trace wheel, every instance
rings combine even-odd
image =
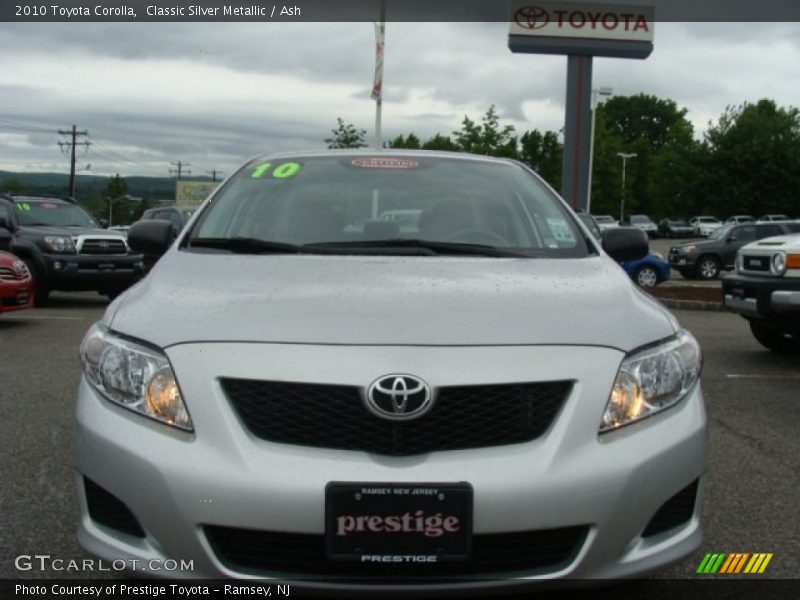
[[[718,278],[720,271],[720,262],[716,257],[708,255],[710,256],[703,256],[698,260],[696,268],[696,273],[699,278],[705,280],[712,280]]]
[[[760,344],[772,351],[779,353],[800,354],[800,329],[792,330],[773,325],[768,322],[753,319],[749,321],[750,328],[753,335]]]
[[[659,282],[658,272],[651,266],[645,265],[636,270],[634,276],[635,282],[640,286],[646,288],[651,288],[656,286]]]
[[[41,274],[30,260],[24,260],[34,280],[34,307],[43,307],[48,304],[49,296],[51,289],[45,277]]]

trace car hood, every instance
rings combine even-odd
[[[43,236],[65,236],[74,237],[87,235],[98,236],[102,236],[110,239],[114,238],[125,239],[125,235],[120,232],[103,229],[72,227],[27,226],[20,226],[20,232]]]
[[[606,256],[580,259],[505,259],[474,257],[424,257],[203,254],[172,250],[165,255],[148,276],[109,306],[104,322],[115,331],[164,347],[187,342],[267,342],[317,344],[433,345],[526,345],[541,344],[610,346],[626,351],[673,334],[677,327],[675,319],[657,302],[634,287],[623,270]]]

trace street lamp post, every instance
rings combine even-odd
[[[598,99],[598,95],[609,96],[613,95],[613,89],[609,87],[592,88],[591,124],[589,158],[586,210],[587,214],[591,212],[592,178],[593,166],[594,144],[595,135],[596,113]]]
[[[626,189],[626,165],[627,159],[636,157],[639,155],[636,153],[617,153],[617,155],[621,157],[623,162],[622,175],[622,193],[620,207],[620,217],[619,221],[622,225],[624,217],[624,208]]]

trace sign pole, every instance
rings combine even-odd
[[[562,165],[562,183],[561,190],[562,196],[573,209],[586,209],[588,193],[588,170],[586,166],[589,161],[591,124],[590,103],[593,59],[591,55],[569,55],[568,60],[564,143]]]

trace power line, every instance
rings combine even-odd
[[[40,133],[57,133],[57,129],[14,120],[5,118],[0,118],[0,127]]]
[[[87,152],[91,142],[85,141],[78,142],[76,138],[88,136],[88,131],[78,131],[73,123],[71,130],[58,130],[58,134],[70,136],[70,141],[59,141],[58,144],[62,149],[68,147],[71,153],[70,166],[69,193],[70,198],[75,196],[75,172],[76,154],[75,152],[76,146],[84,146]]]

